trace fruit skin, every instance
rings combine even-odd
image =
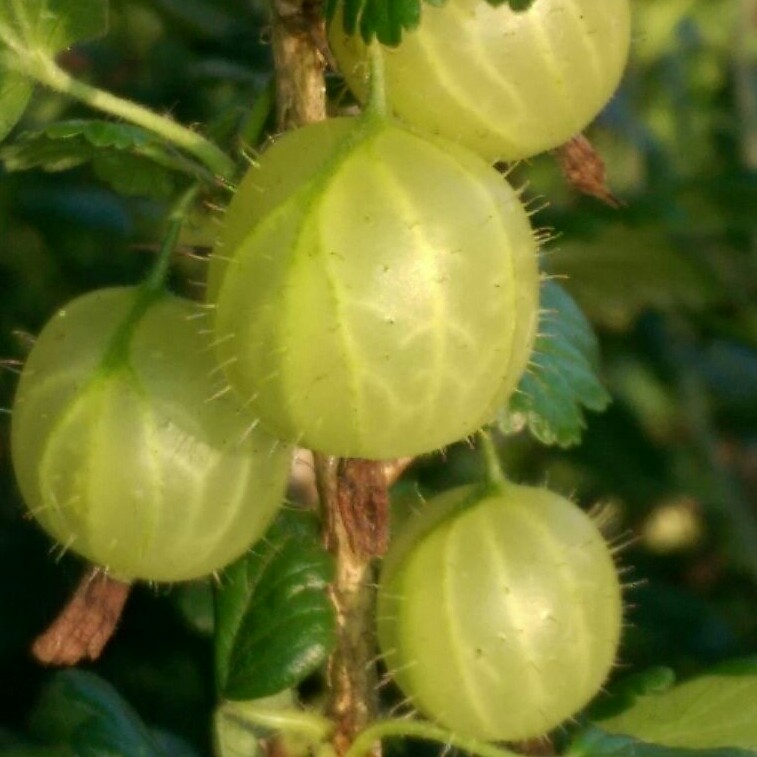
[[[241,412],[239,403],[228,395],[209,400],[217,391],[212,350],[199,333],[198,306],[170,295],[159,296],[141,312],[133,312],[140,290],[132,288],[113,288],[86,294],[61,309],[42,330],[24,368],[13,406],[11,444],[13,464],[23,498],[37,521],[54,539],[124,580],[183,581],[212,573],[242,554],[264,531],[283,499],[290,455],[289,449],[257,430],[249,431],[249,419]]]
[[[329,455],[378,459],[426,453],[469,435],[490,418],[515,387],[529,360],[537,321],[539,278],[536,241],[519,197],[495,170],[468,151],[443,141],[425,138],[382,119],[337,119],[288,133],[265,152],[243,183],[226,215],[226,228],[210,289],[219,358],[231,382],[272,434]],[[287,166],[285,179],[267,165]],[[306,158],[299,181],[296,170],[302,155]],[[265,210],[254,207],[261,197],[268,198]]]
[[[523,159],[561,145],[582,131],[603,108],[619,84],[628,56],[631,34],[630,1],[622,0],[536,0],[526,11],[516,12],[503,2],[494,7],[484,0],[449,0],[442,4],[424,3],[419,27],[406,33],[397,49],[382,47],[388,100],[396,116],[418,128],[463,144],[491,161]],[[350,37],[343,32],[341,15],[336,17],[330,27],[330,45],[351,90],[363,101],[367,96],[367,47],[357,32]]]
[[[548,490],[505,483],[500,489],[483,490],[473,486],[457,488],[431,500],[395,541],[382,568],[377,612],[379,642],[388,668],[404,693],[422,713],[458,734],[486,740],[518,740],[540,736],[580,710],[597,693],[612,666],[620,638],[622,609],[621,590],[610,550],[590,517],[568,500]]]

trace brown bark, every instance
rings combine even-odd
[[[278,126],[282,131],[326,119],[326,102],[324,77],[325,57],[323,52],[326,48],[324,25],[319,0],[273,0],[273,21],[272,42],[276,79]]]
[[[329,662],[327,677],[329,688],[327,710],[335,725],[334,746],[338,755],[343,754],[360,731],[376,718],[378,709],[376,664],[377,650],[375,635],[375,558],[382,555],[388,546],[388,497],[384,464],[365,460],[341,459],[316,455],[316,469],[323,515],[325,541],[336,562],[336,576],[331,588],[331,594],[337,613],[337,646]],[[378,744],[373,750],[376,755],[379,751]]]
[[[83,577],[69,602],[53,622],[35,641],[32,647],[32,655],[43,664],[62,666],[74,666],[83,660],[96,660],[115,631],[130,591],[130,585],[111,578],[97,568],[92,568]]]

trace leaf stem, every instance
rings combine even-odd
[[[375,722],[360,733],[345,754],[345,757],[363,757],[370,752],[374,743],[384,738],[401,737],[411,737],[438,742],[447,746],[465,751],[480,757],[521,757],[516,753],[490,743],[458,735],[452,732],[426,721],[401,719],[389,719]]]
[[[102,368],[106,371],[112,370],[121,365],[128,354],[130,342],[135,328],[148,308],[163,293],[173,253],[176,247],[186,213],[199,191],[199,185],[194,185],[185,192],[174,206],[169,216],[169,225],[156,261],[148,276],[142,284],[127,315],[114,334],[102,362]]]
[[[478,433],[481,443],[481,447],[485,464],[485,472],[487,483],[495,488],[500,489],[507,485],[508,481],[503,473],[498,452],[489,431],[481,429]]]
[[[225,701],[221,706],[223,716],[243,727],[255,726],[270,731],[276,731],[290,735],[298,735],[314,746],[328,738],[334,726],[329,720],[315,712],[291,709],[273,709],[262,704],[256,707],[256,700],[240,702]]]
[[[199,185],[192,185],[179,199],[175,204],[168,217],[169,227],[156,260],[153,268],[142,286],[144,292],[151,297],[162,290],[169,271],[173,253],[176,247],[181,229],[188,211],[197,196],[200,189]]]
[[[22,69],[25,73],[55,91],[65,94],[82,102],[93,108],[130,122],[156,134],[195,157],[216,175],[230,180],[236,172],[236,165],[220,148],[196,132],[139,104],[117,96],[76,79],[61,68],[51,59],[44,55],[34,55],[25,60]]]
[[[386,94],[385,67],[383,55],[379,41],[374,41],[369,47],[370,74],[369,89],[369,94],[365,111],[367,115],[386,118],[388,110]]]

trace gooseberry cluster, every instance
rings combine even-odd
[[[422,24],[392,50],[345,32],[339,17],[331,25],[331,42],[345,77],[366,108],[361,117],[338,117],[289,132],[274,141],[247,173],[230,205],[209,269],[207,300],[212,316],[212,336],[200,336],[197,305],[145,288],[103,290],[76,300],[57,314],[41,334],[24,369],[13,412],[13,459],[23,497],[40,524],[59,541],[124,579],[185,580],[220,569],[262,535],[282,499],[293,443],[333,456],[381,459],[425,454],[470,435],[490,421],[515,389],[531,357],[539,307],[538,244],[518,194],[492,165],[495,160],[517,160],[557,146],[579,132],[604,105],[619,81],[629,46],[629,0],[537,0],[523,13],[477,0],[449,0],[424,7]],[[379,594],[379,642],[399,685],[424,714],[459,733],[495,740],[537,736],[569,717],[595,694],[613,662],[620,629],[620,590],[610,551],[592,521],[571,503],[549,491],[501,483],[455,490],[430,503],[397,541],[384,565]],[[214,379],[222,375],[233,391],[220,393]]]

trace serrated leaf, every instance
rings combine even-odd
[[[417,27],[421,17],[421,0],[327,0],[325,7],[325,15],[329,21],[341,16],[343,28],[347,34],[352,35],[359,32],[365,42],[369,43],[375,38],[384,45],[395,47],[400,44],[403,32]],[[433,0],[433,4],[438,5],[442,3],[437,0]]]
[[[8,171],[26,170],[37,167],[49,172],[66,170],[91,161],[97,176],[123,194],[144,195],[160,198],[170,196],[175,190],[174,172],[191,173],[200,170],[190,161],[176,154],[143,129],[132,125],[96,120],[76,120],[53,123],[39,130],[25,132],[12,144],[0,150],[0,158]]]
[[[598,728],[592,727],[585,731],[575,740],[566,754],[570,757],[754,757],[755,751],[736,748],[712,748],[695,749],[672,747],[646,743],[628,736],[609,734]]]
[[[543,285],[541,294],[542,320],[529,369],[522,379],[517,391],[499,415],[498,424],[503,432],[510,433],[525,427],[544,444],[566,447],[578,443],[585,425],[584,409],[600,411],[605,409],[611,399],[597,377],[597,367],[599,362],[596,338],[590,324],[576,304],[562,287],[550,280]]]
[[[757,755],[757,657],[725,664],[706,674],[664,691],[641,697],[630,707],[623,712],[601,720],[598,726],[607,733],[628,736],[647,743],[686,749],[706,749],[737,748]]]
[[[94,674],[81,670],[68,670],[56,674],[44,691],[32,715],[31,728],[36,738],[60,747],[62,755],[64,747],[79,757],[102,757],[107,754],[122,757],[170,757],[136,713],[111,685]]]
[[[225,571],[216,600],[216,671],[220,691],[227,699],[254,699],[268,696],[296,685],[321,665],[326,659],[334,643],[335,624],[333,607],[326,593],[333,571],[332,560],[321,544],[316,521],[311,513],[284,510],[264,539],[248,554]]]
[[[326,19],[330,21],[338,17],[341,12],[343,28],[348,35],[354,35],[358,30],[366,45],[375,38],[386,46],[395,47],[401,44],[403,32],[415,29],[421,21],[422,5],[421,0],[326,0],[324,11]],[[515,11],[524,11],[532,4],[533,0],[486,0],[493,7],[507,4]],[[429,6],[442,7],[447,0],[424,0]]]

